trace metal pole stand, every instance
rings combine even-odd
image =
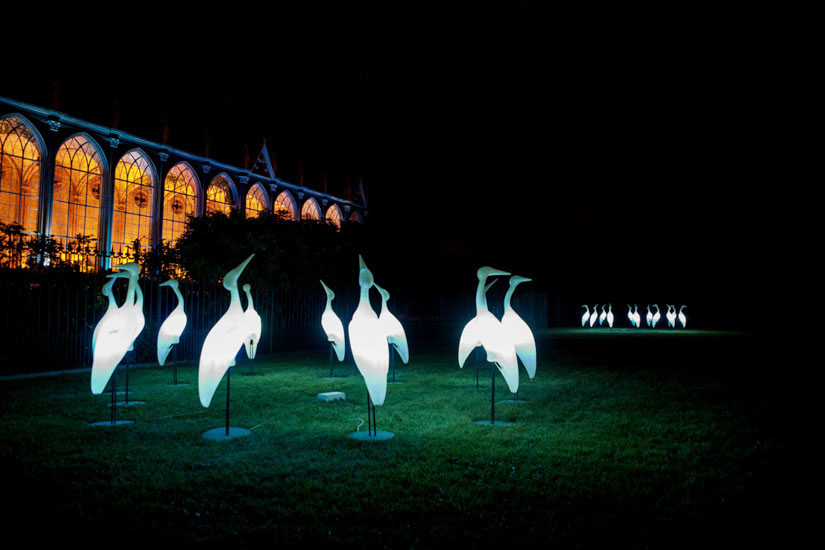
[[[132,420],[117,420],[117,407],[118,403],[116,402],[117,386],[117,367],[115,367],[112,375],[110,387],[111,398],[110,403],[110,420],[90,423],[89,425],[94,427],[101,426],[113,426],[125,424],[131,424],[135,422]]]
[[[369,442],[384,441],[393,438],[395,434],[387,431],[378,431],[377,428],[376,407],[372,402],[368,390],[367,395],[367,410],[368,430],[366,433],[362,431],[358,431],[348,434],[348,437],[361,441],[371,441]]]
[[[251,430],[238,427],[230,427],[229,421],[230,417],[231,372],[231,367],[226,370],[226,395],[225,418],[225,423],[224,427],[211,429],[206,431],[201,435],[206,439],[221,441],[225,441],[236,438],[251,435]]]
[[[495,424],[495,364],[491,362],[491,416],[490,425]]]
[[[333,352],[334,354],[333,346],[332,342],[330,342],[329,347],[329,363],[330,371],[329,378],[333,378],[334,377],[333,372]]]
[[[116,394],[117,372],[117,367],[115,367],[112,377],[111,388],[111,424],[114,425],[117,423],[117,417]]]

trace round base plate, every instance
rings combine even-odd
[[[498,426],[510,426],[514,424],[511,422],[501,420],[497,420],[493,423],[489,420],[479,420],[474,422],[479,425]]]
[[[114,426],[128,424],[132,424],[135,422],[132,420],[119,420],[114,423],[110,421],[103,421],[91,423],[88,425],[94,427],[103,426]]]
[[[127,406],[139,405],[146,404],[146,402],[144,401],[129,401],[128,403],[124,401],[119,401],[121,402],[116,402],[116,406],[120,407]],[[107,407],[111,408],[111,403],[107,403]]]
[[[216,428],[208,430],[202,434],[203,438],[216,441],[224,441],[251,435],[251,431],[245,428],[233,427],[229,427],[229,435],[227,436],[225,427]]]
[[[370,435],[368,431],[359,431],[348,434],[348,437],[359,441],[367,441],[371,442],[378,441],[384,441],[393,438],[395,434],[391,432],[381,430],[377,430],[375,434]]]

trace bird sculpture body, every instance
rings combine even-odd
[[[628,304],[627,306],[628,308],[627,317],[631,324],[631,326],[635,326],[635,316],[633,312],[633,308]]]
[[[484,348],[488,361],[495,364],[504,377],[511,392],[515,394],[518,390],[518,360],[514,344],[508,333],[504,331],[501,322],[488,310],[484,297],[486,279],[491,276],[510,275],[510,273],[488,267],[482,267],[477,271],[478,283],[476,295],[476,316],[465,325],[460,338],[458,357],[459,364],[461,368],[472,350],[479,346]]]
[[[388,343],[395,349],[403,363],[407,364],[409,360],[409,350],[406,335],[403,327],[400,322],[389,310],[387,304],[390,296],[389,292],[375,284],[374,286],[378,291],[381,296],[382,304],[379,319],[385,328]]]
[[[668,310],[666,314],[667,321],[670,328],[675,328],[675,324],[676,316],[675,306],[671,305],[667,305]]]
[[[206,337],[200,354],[198,378],[198,386],[200,402],[205,407],[209,407],[210,403],[219,383],[228,369],[235,365],[235,358],[249,333],[238,289],[238,279],[245,268],[254,256],[254,252],[237,267],[231,270],[225,275],[222,283],[224,287],[230,294],[230,305],[224,314],[210,330]]]
[[[599,322],[599,326],[603,325],[605,321],[607,316],[606,310],[606,306],[607,305],[603,304],[601,309],[601,313],[598,320]]]
[[[613,316],[612,309],[612,304],[609,304],[608,308],[607,317],[607,322],[609,327],[613,329],[614,314]]]
[[[661,317],[660,310],[658,304],[654,304],[653,306],[656,310],[656,314],[653,314],[652,321],[652,328],[655,328]]]
[[[651,311],[650,310],[650,306],[649,304],[645,307],[647,308],[646,319],[646,323],[648,327],[652,326],[653,315]]]
[[[334,292],[322,281],[320,281],[324,289],[327,296],[326,306],[322,314],[321,321],[322,327],[339,361],[343,361],[345,356],[346,342],[344,328],[341,320],[333,310],[331,304],[335,296]]]
[[[389,368],[389,352],[387,336],[385,325],[379,318],[370,304],[369,291],[374,284],[374,277],[359,254],[359,275],[360,297],[359,303],[348,326],[350,345],[355,363],[366,384],[369,396],[375,406],[383,405],[386,396],[387,380],[387,375]]]
[[[636,328],[640,328],[641,317],[638,311],[638,307],[635,303],[634,306],[634,314],[635,326]]]
[[[536,371],[536,346],[534,336],[529,326],[512,308],[511,299],[516,288],[520,283],[532,281],[528,278],[519,276],[512,276],[509,282],[510,286],[505,296],[504,305],[504,312],[501,321],[502,327],[513,343],[517,356],[521,361],[530,379],[534,378]]]
[[[582,305],[581,307],[585,308],[585,311],[582,316],[581,321],[581,326],[584,327],[587,323],[589,319],[590,315],[590,313],[588,305]]]
[[[249,359],[255,359],[257,347],[260,339],[262,328],[261,318],[255,309],[250,284],[244,284],[243,289],[247,298],[247,308],[244,312],[244,320],[246,324],[248,333],[244,340],[244,346],[246,354]]]
[[[593,328],[596,322],[598,317],[597,312],[598,304],[595,304],[593,308],[593,312],[591,313],[590,318],[589,324],[590,328]]]
[[[682,328],[686,328],[686,317],[683,312],[683,310],[686,306],[687,305],[682,305],[679,310],[678,317],[680,324],[681,322]]]
[[[142,310],[143,296],[138,284],[140,266],[133,262],[117,266],[129,277],[129,284],[126,297],[123,305],[115,310],[108,310],[99,324],[97,340],[94,345],[91,384],[91,390],[94,395],[102,393],[112,374],[128,351],[133,350],[133,343],[143,328],[145,321]],[[118,273],[107,276],[111,278],[117,278],[125,276]]]
[[[159,365],[163,366],[173,346],[180,342],[180,338],[187,324],[187,317],[184,311],[184,300],[179,288],[178,280],[172,279],[158,285],[171,287],[177,298],[177,305],[169,315],[162,323],[158,333],[157,344],[157,355]]]

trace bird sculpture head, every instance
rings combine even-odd
[[[510,277],[509,282],[510,287],[514,287],[524,282],[530,282],[533,280],[530,278],[515,275]]]
[[[390,296],[389,292],[383,288],[376,284],[374,284],[374,288],[378,291],[381,296],[382,300],[382,302],[386,303],[389,300]]]
[[[487,266],[485,266],[478,269],[477,273],[477,277],[480,281],[485,279],[491,276],[506,276],[511,274],[505,271],[500,270]]]
[[[371,288],[374,284],[374,278],[371,272],[365,263],[361,255],[359,253],[359,286],[362,288]]]
[[[222,283],[225,289],[230,290],[237,290],[237,282],[242,272],[254,256],[255,254],[253,253],[239,265],[227,273],[224,278]]]
[[[140,273],[141,269],[140,265],[134,262],[123,264],[115,266],[123,272],[129,273],[127,276],[136,278]],[[121,274],[116,276],[122,276]]]
[[[177,280],[173,279],[171,279],[167,281],[160,284],[159,286],[167,286],[172,288],[175,289],[179,288],[179,284]]]
[[[331,300],[335,298],[335,294],[323,281],[319,281],[322,285],[329,300]]]
[[[244,292],[249,293],[251,289],[251,285],[247,283],[245,284],[244,284],[242,288],[243,288]]]

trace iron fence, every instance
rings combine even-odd
[[[0,374],[11,374],[60,370],[90,367],[92,362],[91,340],[95,326],[108,307],[108,299],[101,294],[102,285],[108,280],[103,272],[79,272],[51,269],[7,269],[0,269],[0,307]],[[320,325],[320,318],[326,303],[326,294],[316,280],[282,291],[252,288],[254,304],[262,319],[262,333],[258,349],[260,355],[294,351],[324,350],[328,345]],[[179,287],[184,298],[187,326],[178,345],[174,347],[169,361],[196,360],[208,332],[228,308],[230,296],[220,283],[180,280]],[[475,315],[474,295],[471,291],[453,296],[428,294],[410,291],[394,293],[390,303],[391,311],[414,332],[417,327],[464,323]],[[136,340],[134,362],[155,364],[157,333],[161,323],[177,305],[177,298],[171,289],[158,286],[162,279],[141,276],[139,283],[144,294],[145,328]],[[513,298],[513,306],[533,329],[547,327],[547,297],[541,293],[519,291]],[[346,326],[357,306],[359,295],[357,283],[335,284],[334,309]],[[112,291],[119,304],[124,303],[127,281],[118,279]],[[498,296],[490,301],[490,309],[500,317],[502,306]],[[380,301],[373,295],[373,308],[379,312]]]

